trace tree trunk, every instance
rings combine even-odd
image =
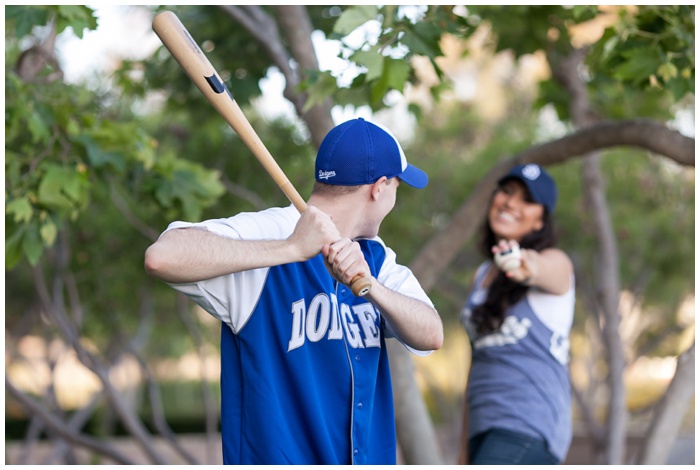
[[[414,369],[411,355],[402,344],[397,341],[391,340],[386,342],[391,364],[392,385],[394,393],[396,429],[399,446],[405,464],[414,465],[441,465],[445,464],[426,405],[414,379]]]
[[[692,346],[678,358],[676,372],[667,390],[657,406],[647,435],[641,447],[641,452],[638,463],[642,465],[662,465],[666,464],[686,411],[692,402],[695,389],[695,342]]]
[[[583,181],[585,199],[588,200],[587,208],[593,219],[594,230],[599,246],[598,269],[599,274],[598,287],[598,305],[603,314],[603,338],[607,354],[609,398],[607,409],[607,443],[605,451],[605,464],[619,465],[624,463],[626,436],[627,413],[625,384],[623,379],[625,365],[622,341],[619,333],[620,317],[618,309],[619,301],[618,253],[605,198],[603,177],[599,167],[600,154],[590,155],[585,161]]]
[[[295,106],[297,113],[306,123],[315,147],[319,148],[324,137],[335,126],[331,114],[332,102],[329,97],[321,104],[317,104],[304,113],[303,108],[307,100],[307,94],[298,94],[294,89],[303,78],[303,70],[319,70],[319,66],[311,38],[313,28],[305,6],[293,5],[280,5],[275,7],[279,24],[288,41],[292,57],[300,65],[295,72],[295,80],[286,77],[287,84],[284,94]]]
[[[623,464],[627,432],[626,428],[628,415],[624,379],[624,361],[622,341],[619,331],[620,317],[618,308],[620,295],[618,250],[606,200],[604,178],[600,170],[600,152],[591,152],[584,161],[583,182],[583,193],[593,225],[593,230],[599,246],[597,303],[603,314],[603,339],[607,353],[609,396],[607,419],[607,437],[604,464]],[[590,106],[586,86],[579,73],[583,68],[583,63],[588,51],[584,49],[577,49],[560,61],[549,58],[554,78],[566,89],[570,97],[570,110],[574,124],[579,128],[586,128],[595,122]]]

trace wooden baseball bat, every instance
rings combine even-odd
[[[176,15],[170,11],[163,11],[155,16],[151,26],[167,49],[206,98],[244,142],[287,197],[300,213],[306,210],[307,206],[304,200],[289,180],[265,146],[242,111],[215,69]],[[357,276],[352,281],[350,287],[355,295],[364,296],[369,292],[372,280]]]

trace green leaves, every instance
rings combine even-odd
[[[5,209],[6,231],[6,268],[10,269],[25,256],[31,264],[36,264],[45,247],[51,247],[55,241],[59,225],[64,220],[75,220],[88,205],[91,185],[86,174],[51,162],[44,162],[33,171],[24,185],[19,183],[14,172],[8,173],[9,178]]]
[[[85,30],[94,30],[97,26],[97,20],[90,8],[82,5],[57,5],[56,17],[57,33],[64,31],[67,27],[71,27],[76,35],[82,39]]]
[[[365,80],[369,82],[379,79],[383,75],[385,58],[381,53],[378,46],[372,46],[368,50],[359,51],[351,55],[349,59],[366,68]]]
[[[6,178],[5,217],[6,269],[12,269],[25,258],[31,265],[38,262],[44,250],[53,246],[60,230],[77,223],[77,219],[89,211],[97,195],[104,201],[104,188],[116,183],[126,196],[121,209],[126,210],[159,212],[197,217],[204,208],[216,201],[223,191],[216,172],[205,170],[199,165],[175,159],[169,165],[157,165],[156,150],[157,142],[141,121],[129,111],[130,96],[118,96],[118,91],[97,93],[85,87],[64,84],[59,81],[27,82],[12,72],[14,65],[9,63],[6,68],[5,93],[5,174]],[[87,28],[96,27],[90,8],[79,6],[23,7],[9,7],[7,22],[13,26],[5,32],[11,35],[6,43],[7,57],[18,57],[19,35],[31,34],[34,26],[42,26],[52,19],[57,21],[59,31],[71,26],[79,36]]]
[[[695,72],[694,65],[694,6],[688,5],[679,6],[639,6],[636,15],[621,9],[619,22],[606,30],[602,39],[593,45],[588,61],[589,66],[598,74],[608,74],[625,84],[643,91],[656,89],[667,90],[676,102],[688,93],[694,93]]]
[[[613,77],[620,80],[629,82],[637,86],[649,80],[649,77],[655,74],[659,67],[659,50],[651,47],[644,47],[642,48],[636,48],[632,50],[624,50],[620,52],[620,63],[612,71]]]
[[[85,207],[88,200],[88,196],[89,184],[85,175],[78,172],[74,169],[61,166],[51,163],[45,165],[44,171],[44,175],[39,184],[36,203],[40,205],[62,214],[68,213],[74,217],[77,211]]]
[[[56,23],[56,31],[58,35],[70,26],[78,37],[82,39],[85,29],[94,30],[97,26],[97,20],[90,8],[86,6],[73,5],[32,6],[27,5],[5,6],[5,12],[6,24],[13,28],[17,39],[30,34],[35,26],[46,26],[53,18]]]
[[[5,7],[5,14],[6,26],[14,27],[14,32],[17,38],[21,38],[31,33],[34,26],[41,26],[46,25],[50,16],[50,12],[48,8],[44,6],[25,6],[9,5]]]
[[[435,24],[427,22],[419,22],[412,27],[405,30],[401,38],[401,43],[407,47],[413,54],[425,56],[432,59],[441,55],[442,52],[439,44],[442,34],[442,30]]]
[[[13,216],[14,222],[19,223],[24,223],[28,222],[32,219],[33,211],[32,206],[27,197],[20,197],[6,203],[6,215]]]
[[[307,99],[304,105],[303,111],[306,112],[313,107],[323,102],[338,89],[337,82],[330,72],[308,71],[307,73],[308,77],[306,81],[301,82],[298,88],[298,92],[308,92]]]
[[[464,21],[452,12],[451,7],[431,7],[431,14],[410,21],[402,12],[400,6],[380,6],[351,6],[343,11],[334,26],[331,38],[341,40],[345,49],[341,54],[361,68],[349,87],[338,87],[335,77],[327,73],[322,76],[311,72],[298,89],[308,93],[309,98],[305,110],[331,96],[337,104],[368,105],[375,111],[386,107],[385,98],[390,91],[396,90],[402,93],[408,83],[415,79],[410,60],[414,55],[421,55],[428,58],[439,77],[443,75],[434,59],[442,55],[440,40],[446,32],[464,31]],[[347,36],[353,33],[353,41],[358,37],[357,30],[371,21],[376,21],[380,31],[375,35],[375,25],[367,29],[363,42],[359,45],[346,43]],[[439,87],[434,90],[441,90],[445,88]]]
[[[428,58],[441,79],[441,71],[435,59],[441,56],[440,39],[448,32],[462,39],[469,39],[478,26],[488,26],[493,32],[495,51],[511,50],[516,58],[544,50],[553,57],[568,55],[575,47],[571,39],[571,27],[595,20],[599,14],[618,15],[617,21],[607,28],[601,38],[592,44],[587,63],[591,95],[601,95],[608,92],[613,81],[621,85],[617,92],[626,96],[622,102],[632,103],[639,99],[638,93],[651,93],[658,107],[668,107],[661,92],[671,95],[670,100],[677,101],[689,93],[694,93],[694,5],[620,7],[602,12],[597,6],[527,6],[470,6],[459,16],[451,6],[431,6],[422,18],[410,21],[400,15],[401,6],[382,7],[368,6],[346,8],[333,29],[336,36],[355,34],[367,22],[375,20],[381,25],[380,31],[359,45],[344,44],[347,58],[362,68],[349,89],[339,89],[324,81],[309,85],[308,89],[316,102],[331,93],[337,103],[366,102],[376,111],[385,106],[384,99],[391,89],[403,92],[405,85],[416,78],[409,67],[400,67],[395,60],[410,64],[414,54]],[[602,113],[615,113],[614,108],[620,108],[620,99],[603,104]]]
[[[226,191],[220,181],[218,172],[204,169],[201,165],[169,155],[162,155],[157,162],[155,170],[157,174],[150,181],[147,187],[151,188],[158,203],[172,215],[181,214],[186,220],[195,221],[199,219],[203,208],[212,204]]]
[[[371,5],[361,5],[357,6],[353,6],[347,9],[340,15],[333,28],[333,32],[341,36],[346,36],[362,25],[369,21],[377,18],[378,14],[378,7]]]

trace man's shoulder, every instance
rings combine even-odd
[[[229,218],[227,222],[239,232],[243,238],[256,238],[260,237],[267,238],[285,238],[289,236],[293,230],[301,214],[291,205],[287,207],[276,207],[270,208],[256,212],[241,212]]]

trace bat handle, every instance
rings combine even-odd
[[[370,278],[366,278],[358,275],[353,278],[350,286],[352,291],[354,295],[362,297],[366,295],[370,291],[372,282]]]

